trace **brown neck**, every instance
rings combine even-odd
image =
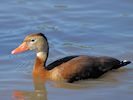
[[[39,43],[37,47],[38,47],[36,50],[36,57],[34,66],[33,70],[33,74],[38,75],[42,74],[40,73],[46,74],[44,73],[48,73],[48,70],[45,69],[46,63],[46,61],[48,57],[49,50],[49,46],[46,38],[44,43],[44,41],[43,40],[40,44]]]
[[[48,53],[46,52],[38,52],[36,57],[34,66],[33,71],[34,76],[35,75],[39,75],[39,74],[43,73],[43,74],[48,72],[45,68],[46,62],[48,55]]]

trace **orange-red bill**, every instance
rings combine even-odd
[[[16,54],[29,50],[29,48],[26,43],[27,42],[23,42],[22,44],[11,52],[11,54]]]

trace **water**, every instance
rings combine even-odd
[[[105,55],[115,57],[121,60],[126,59],[133,61],[133,27],[133,7],[132,5],[133,1],[129,0],[63,0],[12,0],[0,0],[0,48],[1,46],[0,55],[0,100],[53,100],[114,100],[118,100],[118,98],[122,100],[133,100],[133,72],[133,63],[124,68],[114,71],[108,73],[98,79],[94,80],[88,80],[77,82],[72,84],[56,82],[46,81],[43,82],[39,79],[33,78],[31,72],[34,60],[35,54],[32,52],[27,52],[22,54],[16,55],[11,55],[10,52],[19,45],[22,41],[24,37],[30,33],[40,32],[44,33],[48,38],[50,45],[50,55],[47,64],[55,60],[65,56],[77,54],[94,55],[100,56],[101,55]]]

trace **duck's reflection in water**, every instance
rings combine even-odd
[[[47,100],[47,92],[45,87],[45,83],[46,81],[45,80],[41,80],[41,78],[39,77],[33,77],[34,89],[34,91],[29,91],[17,90],[13,91],[13,95],[12,93],[13,98],[14,98],[18,100]]]

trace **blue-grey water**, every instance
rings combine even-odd
[[[94,80],[89,80],[81,81],[71,84],[57,82],[48,81],[41,83],[39,79],[35,80],[32,76],[32,68],[35,56],[34,52],[27,52],[17,55],[11,55],[10,52],[20,44],[23,40],[25,36],[31,33],[41,32],[45,34],[48,38],[50,46],[50,54],[47,63],[49,63],[55,60],[65,56],[78,54],[93,55],[99,56],[103,55],[115,57],[121,60],[127,59],[133,61],[133,0],[69,0],[0,0],[0,100],[119,100],[133,100],[133,63],[125,67],[115,71],[111,71],[98,79]]]

